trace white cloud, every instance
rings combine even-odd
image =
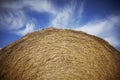
[[[56,14],[56,10],[54,5],[48,0],[21,0],[17,1],[4,1],[0,6],[0,7],[4,8],[15,9],[23,9],[24,7],[28,7],[32,9],[33,10],[40,12],[45,12],[49,13]]]
[[[46,12],[54,14],[56,14],[56,10],[54,5],[53,7],[53,5],[50,1],[46,0],[35,0],[37,1],[31,0],[26,0],[25,2],[24,0],[24,5],[26,5],[30,6],[30,8],[39,12]]]
[[[23,2],[19,0],[20,1],[16,1],[12,0],[13,1],[5,0],[7,1],[2,1],[0,5],[0,11],[1,9],[0,18],[0,23],[1,27],[0,25],[0,30],[8,30],[9,31],[18,30],[23,27],[24,27],[25,23],[25,21],[27,17],[22,9],[24,7]]]
[[[23,26],[31,20],[27,20],[27,16],[24,12],[24,9],[22,8],[26,7],[31,9],[35,11],[41,12],[45,12],[49,13],[53,15],[56,15],[57,11],[54,6],[50,1],[46,0],[35,0],[37,1],[31,0],[20,0],[18,1],[3,1],[0,5],[1,10],[2,12],[0,14],[0,23],[1,27],[0,25],[0,30],[9,30],[10,32],[12,31],[16,33],[17,35],[16,31],[19,31],[19,34],[24,35],[25,34],[28,32],[29,32],[33,31],[33,27],[29,25],[31,27],[27,27],[28,26],[27,24],[26,28],[23,30],[20,29],[25,27]]]
[[[82,17],[82,15],[84,11],[84,2],[81,2],[80,9],[79,7],[78,14],[78,18],[79,16],[78,20],[79,18],[78,22],[76,21],[74,13],[75,14],[76,14],[75,11],[76,4],[73,2],[67,6],[65,8],[64,7],[62,11],[57,12],[57,15],[54,16],[53,20],[52,20],[50,25],[54,27],[61,28],[70,28],[74,25],[73,24],[77,23],[75,24],[79,24],[78,23]]]
[[[51,26],[61,28],[66,28],[67,27],[69,22],[71,18],[72,12],[72,8],[65,8],[64,10],[57,14],[53,20],[52,19]]]
[[[115,46],[115,47],[120,45],[120,42],[115,36],[111,35],[113,36],[105,37],[104,39],[114,46]]]
[[[117,22],[118,24],[119,18],[119,17],[114,16],[107,19],[103,20],[98,20],[92,21],[82,26],[80,26],[74,30],[81,30],[86,32],[90,34],[97,35],[99,35],[105,32],[111,31],[114,27],[116,24]]]
[[[111,27],[112,26],[108,26],[108,22],[106,21],[92,21],[94,22],[90,22],[86,24],[75,29],[76,30],[80,30],[86,32],[90,34],[97,35],[99,35],[105,31],[102,30],[104,30]],[[107,27],[107,28],[106,29],[106,27]]]
[[[35,29],[35,24],[31,23],[27,23],[25,27],[25,29],[20,30],[13,32],[19,35],[24,35],[28,33],[33,32]]]
[[[116,32],[114,31],[116,28],[116,24],[119,24],[120,18],[119,16],[112,16],[107,19],[102,20],[98,20],[92,21],[82,26],[76,27],[78,28],[72,28],[75,30],[81,31],[80,30],[88,33],[94,35],[98,36],[106,40],[111,44],[114,46],[116,46],[120,45],[120,44],[119,40],[115,37],[117,35],[113,32]]]
[[[11,10],[9,11],[8,9],[7,13],[0,13],[0,22],[1,26],[0,29],[9,30],[15,30],[20,28],[23,27],[24,23],[24,20],[25,16],[23,12],[24,11],[18,10]]]
[[[81,19],[83,15],[85,2],[83,2],[85,1],[81,2],[81,4],[79,8],[80,8],[78,11],[78,15],[77,19],[76,24],[80,24]]]

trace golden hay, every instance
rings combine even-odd
[[[48,28],[48,29],[43,30],[27,34],[25,36],[13,43],[0,50],[0,80],[120,80],[120,53],[114,48],[105,41],[99,38],[85,33],[80,31],[65,30],[61,29]]]

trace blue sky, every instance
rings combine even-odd
[[[99,36],[107,41],[117,49],[120,51],[120,9],[119,4],[120,6],[120,1],[118,0],[1,0],[0,3],[0,48],[2,48],[20,38],[26,34],[34,31],[49,27],[53,27],[65,29],[71,29],[79,31],[83,31],[93,35]]]

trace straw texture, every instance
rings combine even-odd
[[[37,31],[26,35],[20,39],[0,50],[0,80],[120,80],[120,53],[107,42],[106,41],[92,35],[79,31],[66,30],[62,29],[49,28],[43,30]]]

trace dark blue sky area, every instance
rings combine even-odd
[[[120,13],[120,6],[119,8],[120,3],[119,0],[86,0],[85,3],[86,1],[85,6],[86,4],[85,8],[84,15],[85,18],[82,18],[86,20],[84,21],[88,21],[94,18],[94,19],[99,18],[104,18],[109,16],[110,15],[119,15]]]

